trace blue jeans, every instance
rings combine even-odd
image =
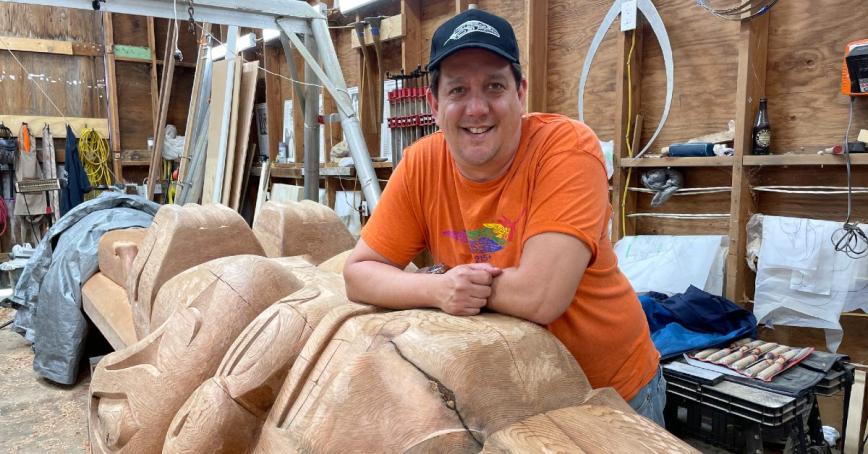
[[[662,367],[659,366],[657,371],[653,378],[644,386],[639,391],[628,403],[636,412],[655,422],[660,426],[665,428],[664,415],[664,410],[666,403],[666,381],[663,376]]]

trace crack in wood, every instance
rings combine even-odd
[[[468,434],[481,449],[483,444],[474,434],[475,431],[470,429],[465,422],[463,417],[458,409],[454,392],[444,385],[441,381],[427,373],[402,353],[400,349],[394,341],[390,340],[389,343],[393,345],[398,355],[404,360],[411,365],[421,373],[436,386],[438,392],[446,407],[453,411]]]

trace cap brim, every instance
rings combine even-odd
[[[427,64],[426,70],[430,70],[438,65],[443,60],[457,51],[469,48],[481,48],[492,52],[502,57],[512,63],[520,63],[506,52],[496,46],[484,43],[465,43],[457,46],[442,54]]]

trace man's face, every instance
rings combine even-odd
[[[484,49],[470,48],[455,52],[440,63],[440,76],[437,99],[429,92],[428,97],[436,122],[445,135],[445,139],[458,166],[464,176],[476,181],[490,180],[501,175],[512,161],[519,144],[526,86],[525,80],[517,87],[508,60]]]

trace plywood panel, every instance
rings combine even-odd
[[[245,175],[249,170],[247,163],[248,145],[254,105],[254,98],[256,89],[258,61],[243,63],[240,81],[241,85],[239,94],[237,132],[234,147],[235,151],[234,156],[235,160],[233,165],[234,169],[229,187],[229,206],[238,212],[243,189],[242,183]]]
[[[114,31],[115,43],[135,46],[148,47],[148,38],[147,21],[146,17],[122,14],[112,14],[112,18]]]
[[[846,43],[865,37],[864,13],[868,7],[866,0],[842,0],[828,3],[829,7],[818,7],[815,2],[779,2],[772,10],[770,21],[767,80],[767,92],[773,135],[772,147],[775,152],[800,152],[803,148],[809,153],[841,142],[847,122],[848,99],[839,93],[841,64]],[[868,121],[868,102],[857,102],[853,125],[866,125]]]
[[[121,142],[126,149],[147,149],[147,138],[153,134],[153,117],[150,88],[150,69],[148,64],[122,62],[116,62],[116,69],[118,89],[118,114],[120,126]]]
[[[93,57],[87,57],[20,52],[15,54],[25,69],[23,69],[7,51],[0,54],[0,68],[4,68],[0,76],[0,109],[7,114],[38,115],[61,115],[53,105],[52,101],[65,116],[88,117],[104,116],[104,106],[100,105],[105,100],[105,87],[103,73],[97,73],[97,69],[102,70],[102,64],[96,65]],[[47,94],[42,93],[34,84],[35,81]]]
[[[101,42],[102,28],[100,24],[99,13],[91,11],[10,3],[1,3],[0,8],[0,30],[4,30],[4,35],[33,38],[65,40],[92,42]]]
[[[167,124],[172,124],[177,127],[179,135],[183,135],[186,127],[186,123],[191,100],[192,88],[196,69],[176,66],[172,84],[172,100],[170,103],[167,118]],[[193,56],[194,61],[196,56]]]
[[[700,9],[676,0],[654,1],[664,22],[672,45],[675,71],[675,91],[669,118],[664,129],[653,146],[655,150],[696,136],[726,129],[728,121],[735,118],[737,62],[738,23],[719,19]],[[661,117],[664,105],[666,89],[666,78],[661,50],[650,27],[645,27],[645,43],[642,86],[642,113],[644,117],[642,141],[643,145],[649,140]]]
[[[527,0],[507,0],[503,1],[491,0],[477,2],[479,8],[488,11],[505,19],[512,25],[519,45],[518,48],[523,49],[527,48],[525,5]],[[525,72],[527,67],[527,55],[520,54],[520,62]]]
[[[549,42],[548,55],[547,94],[547,111],[559,113],[578,119],[578,88],[581,69],[591,41],[612,1],[606,0],[581,1],[573,0],[549,0],[548,29]],[[585,121],[597,134],[601,140],[612,140],[615,128],[615,81],[618,51],[616,47],[617,24],[607,33],[595,57],[585,92]]]
[[[436,28],[455,14],[455,4],[451,1],[439,0],[437,1],[423,1],[421,7],[421,29],[422,41],[421,45],[423,50],[421,57],[423,67],[429,60],[430,53],[431,39]]]
[[[754,197],[757,201],[758,212],[766,214],[840,221],[844,221],[847,208],[846,195],[812,195],[754,192]],[[795,166],[787,167],[770,167],[752,170],[753,174],[751,181],[753,186],[783,185],[792,186],[805,185],[846,186],[846,166],[838,166],[812,167]],[[853,200],[854,220],[868,219],[868,194],[856,194]],[[868,174],[865,166],[853,166],[853,186],[868,187]]]
[[[182,50],[183,62],[195,64],[195,60],[198,52],[197,37],[190,32],[186,20],[178,20],[178,49]],[[165,46],[168,28],[169,20],[165,19],[155,18],[155,34],[157,57],[158,61],[164,59]],[[197,34],[200,31],[197,26]],[[186,8],[184,12],[186,15]]]
[[[228,63],[225,59],[214,63],[212,73],[212,81],[209,117],[208,140],[202,201],[203,204],[212,202],[219,203],[212,198],[219,155],[219,141],[222,130],[222,121],[225,104],[225,98],[226,84],[235,82],[227,80]]]

